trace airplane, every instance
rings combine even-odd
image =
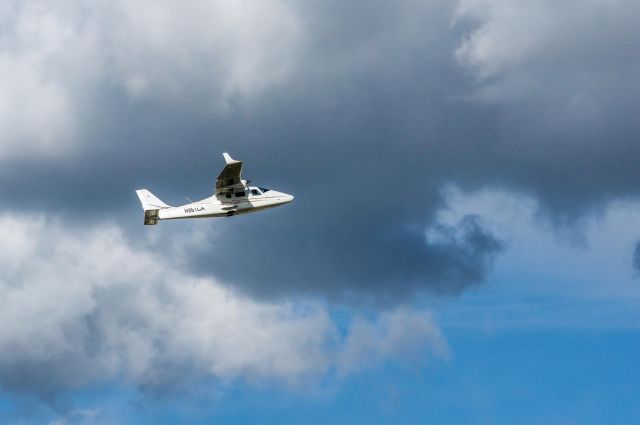
[[[222,153],[226,164],[216,181],[216,187],[213,195],[200,201],[187,204],[177,207],[173,207],[166,204],[146,189],[135,190],[144,210],[144,225],[156,225],[159,220],[217,217],[229,217],[235,215],[255,212],[293,202],[294,196],[274,190],[255,186],[249,186],[250,181],[241,178],[243,162],[232,159],[228,153]]]

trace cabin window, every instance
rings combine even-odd
[[[260,195],[261,193],[256,189],[251,189],[251,193],[254,195]]]
[[[236,192],[235,195],[237,197],[243,197],[245,196],[245,192],[243,191],[239,191],[241,192]]]
[[[231,194],[230,193],[226,193],[225,196],[227,198],[231,198]]]

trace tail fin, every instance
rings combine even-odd
[[[162,209],[171,207],[163,202],[149,191],[145,189],[141,189],[136,191],[145,213],[144,225],[153,225],[157,224],[158,218],[158,211]]]
[[[141,202],[142,206],[145,211],[152,210],[156,210],[165,208],[169,208],[170,206],[166,204],[146,189],[142,189],[138,190],[135,190]]]

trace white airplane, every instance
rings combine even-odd
[[[241,179],[242,161],[238,161],[231,158],[228,153],[223,153],[226,164],[216,181],[215,193],[210,197],[197,202],[193,202],[177,207],[173,207],[166,204],[146,189],[141,189],[136,191],[144,210],[144,225],[156,225],[158,220],[233,216],[237,214],[249,213],[279,206],[293,201],[294,197],[285,193],[261,187],[249,186],[250,181]]]

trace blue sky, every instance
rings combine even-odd
[[[307,423],[562,424],[639,423],[640,270],[636,259],[640,237],[639,181],[640,41],[638,2],[461,0],[455,1],[223,1],[76,1],[8,0],[0,9],[0,422],[21,424],[204,423]],[[224,151],[243,161],[245,178],[295,195],[295,202],[279,209],[227,219],[167,222],[145,227],[135,190],[145,186],[169,205],[211,195]]]

